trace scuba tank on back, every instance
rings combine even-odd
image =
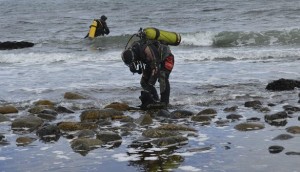
[[[172,45],[175,46],[179,45],[181,41],[181,37],[180,34],[174,33],[176,32],[172,32],[156,29],[158,28],[148,27],[150,28],[146,28],[141,32],[143,32],[146,39],[152,40],[156,40],[168,45]]]

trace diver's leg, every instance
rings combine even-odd
[[[159,100],[167,105],[169,104],[170,91],[170,87],[169,78],[170,72],[165,70],[162,70],[160,73],[159,81],[160,85],[160,90],[161,100]]]

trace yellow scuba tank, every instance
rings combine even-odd
[[[145,37],[148,39],[153,40],[157,40],[167,44],[170,45],[176,46],[180,44],[181,40],[181,38],[180,34],[174,33],[176,32],[171,32],[157,29],[157,28],[150,27],[148,28],[143,29],[144,34],[145,32]]]
[[[95,36],[96,31],[97,27],[97,22],[98,21],[94,20],[90,27],[89,34],[89,38],[94,38]]]

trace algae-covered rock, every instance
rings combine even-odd
[[[18,113],[18,111],[16,107],[11,105],[7,105],[3,106],[0,106],[0,113],[3,114]]]
[[[293,134],[300,134],[300,126],[293,126],[286,128],[286,131]]]
[[[230,107],[227,107],[222,110],[225,112],[233,112],[237,110],[238,108],[238,106],[234,106]]]
[[[295,137],[289,134],[281,134],[272,139],[273,140],[288,140],[293,138]]]
[[[107,143],[117,141],[121,141],[122,139],[122,137],[116,133],[115,133],[111,131],[100,131],[102,132],[98,132],[96,136],[96,138],[104,142],[105,143]]]
[[[209,115],[195,115],[191,117],[192,122],[193,121],[200,122],[210,122],[212,119],[213,118]]]
[[[71,92],[67,92],[64,94],[64,98],[67,99],[75,100],[78,99],[86,99],[85,96],[82,95],[78,93]]]
[[[16,119],[13,121],[11,126],[12,130],[27,130],[32,131],[34,130],[43,124],[43,120],[41,118],[30,115],[26,116],[24,116]]]
[[[250,107],[254,108],[259,107],[263,104],[258,100],[255,100],[251,101],[245,102],[244,106],[246,107]]]
[[[88,129],[85,129],[81,130],[76,133],[75,132],[75,136],[77,136],[79,138],[94,138],[96,136],[96,132],[92,130]]]
[[[0,114],[0,124],[1,122],[10,121],[10,120],[11,119],[6,116],[2,114]]]
[[[148,129],[144,131],[143,131],[142,135],[149,138],[160,138],[164,137],[175,136],[180,135],[180,133],[176,131],[162,130],[160,130],[156,128],[151,128],[153,129]]]
[[[32,107],[27,111],[33,114],[37,114],[45,110],[52,110],[55,108],[53,106],[45,105],[40,105]]]
[[[73,131],[87,129],[96,129],[98,127],[97,124],[93,123],[89,123],[73,122],[62,122],[58,124],[59,129],[66,131]]]
[[[207,108],[209,109],[205,109],[199,112],[197,115],[210,115],[214,116],[218,113],[217,112],[215,109]]]
[[[34,103],[36,106],[44,105],[45,106],[54,106],[55,104],[55,103],[49,100],[39,100]]]
[[[116,116],[122,116],[124,115],[123,112],[118,111],[113,109],[90,109],[92,110],[87,110],[82,112],[80,116],[81,121],[96,122],[102,119],[112,118]]]
[[[144,125],[149,125],[153,123],[153,121],[150,115],[149,114],[145,114],[141,116],[137,119],[136,118],[136,123],[143,126]]]
[[[175,124],[166,124],[162,125],[158,127],[157,128],[157,129],[164,130],[180,131],[197,131],[196,129],[189,127],[185,125]]]
[[[264,124],[263,123],[249,122],[245,122],[243,123],[237,124],[234,128],[237,130],[242,131],[246,131],[259,130],[265,128]]]
[[[101,147],[101,146],[103,143],[101,140],[88,138],[77,138],[79,139],[74,139],[71,143],[71,148],[76,152],[80,153],[80,154],[85,156],[88,152],[94,149]]]
[[[193,115],[194,113],[190,111],[186,110],[176,110],[172,112],[171,111],[170,116],[173,120],[174,119],[187,118]]]
[[[114,109],[120,111],[125,111],[130,109],[129,105],[125,103],[114,102],[104,107],[107,109],[108,108]]]
[[[188,138],[181,136],[172,136],[168,137],[165,137],[157,139],[152,141],[152,143],[158,147],[170,147],[174,146],[183,145],[188,143]]]
[[[37,139],[29,137],[25,136],[27,137],[18,137],[16,140],[16,145],[19,146],[25,146],[35,141]]]
[[[60,138],[61,133],[59,128],[57,127],[59,126],[53,125],[45,125],[47,126],[43,126],[43,127],[38,129],[36,133],[36,135],[40,137],[41,140],[45,142],[56,141]]]
[[[238,119],[243,118],[243,116],[238,114],[230,114],[226,116],[226,119],[235,120],[240,120]]]

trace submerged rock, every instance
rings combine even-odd
[[[84,156],[90,151],[97,148],[102,147],[100,146],[104,143],[102,141],[97,139],[83,138],[77,138],[79,139],[74,139],[71,143],[71,147],[74,151],[79,153]]]
[[[199,112],[197,115],[207,115],[216,116],[217,112],[215,109],[207,108],[209,109],[205,109]]]
[[[1,122],[10,121],[10,120],[11,119],[6,116],[2,114],[0,114],[0,124]]]
[[[185,110],[176,110],[172,112],[171,111],[170,116],[173,120],[174,119],[187,118],[193,115],[193,112]]]
[[[62,122],[58,123],[59,130],[60,129],[66,131],[73,131],[87,129],[96,129],[98,127],[97,124],[93,123],[83,122],[84,123],[80,122]]]
[[[158,117],[171,118],[171,114],[168,110],[162,109],[160,110],[156,113],[157,118]]]
[[[276,145],[272,146],[271,146],[268,148],[269,152],[273,154],[282,152],[284,149],[284,147]]]
[[[27,137],[18,137],[16,140],[16,145],[19,146],[25,146],[29,144],[30,144],[36,140],[35,138]]]
[[[47,142],[54,141],[58,141],[61,135],[60,129],[55,125],[47,125],[37,130],[36,135],[39,136],[42,141]]]
[[[294,136],[287,134],[281,134],[272,139],[273,140],[288,140],[294,138]]]
[[[55,110],[49,109],[45,109],[43,110],[37,114],[37,116],[43,119],[48,120],[52,120],[56,119],[56,118],[58,114]]]
[[[195,115],[191,117],[192,122],[193,121],[200,122],[210,122],[212,119],[213,118],[209,115]]]
[[[284,105],[286,106],[283,106],[283,108],[285,111],[289,111],[296,112],[300,111],[300,108],[295,106],[288,105]]]
[[[264,115],[265,121],[269,121],[281,119],[286,119],[288,117],[287,113],[283,111],[284,112],[278,112],[274,114],[269,115],[265,115],[265,117]]]
[[[145,114],[141,116],[137,119],[136,118],[136,123],[143,126],[144,125],[149,125],[153,123],[153,121],[150,115],[149,114]]]
[[[27,111],[33,114],[37,114],[45,110],[52,110],[55,108],[53,106],[45,105],[39,105],[32,107]]]
[[[56,111],[59,113],[73,113],[75,112],[67,108],[62,106],[59,106],[55,108],[55,112]]]
[[[284,154],[289,155],[300,155],[300,152],[289,151],[291,152],[287,152]]]
[[[170,137],[165,137],[157,139],[152,141],[152,143],[158,147],[171,147],[181,145],[187,144],[188,142],[188,138],[181,136],[168,136]]]
[[[86,99],[86,97],[78,93],[71,92],[67,92],[64,94],[64,98],[67,99],[75,100],[78,99]]]
[[[106,143],[118,141],[122,141],[122,137],[116,133],[115,133],[111,131],[100,131],[102,132],[98,132],[96,135],[96,138],[100,140],[104,143]]]
[[[255,101],[251,101],[245,102],[244,106],[247,107],[258,108],[263,104],[258,100],[253,100]]]
[[[43,124],[43,120],[41,118],[30,115],[26,116],[24,116],[16,119],[13,121],[11,126],[12,130],[18,130],[16,131],[23,130],[27,130],[25,131],[29,130],[30,132],[36,129]]]
[[[180,133],[176,131],[162,130],[155,128],[151,128],[153,129],[148,129],[144,131],[143,131],[142,135],[149,138],[160,138],[164,137],[175,136],[180,135]]]
[[[264,124],[260,123],[252,122],[246,122],[238,124],[234,127],[236,130],[242,131],[246,131],[259,130],[264,128],[265,127]]]
[[[223,111],[228,112],[233,112],[237,110],[238,108],[238,106],[234,106],[225,108],[224,109]]]
[[[293,134],[300,134],[300,126],[293,126],[286,128],[286,131]]]
[[[238,120],[244,117],[242,115],[234,114],[230,114],[226,116],[226,119],[234,120]]]
[[[86,129],[82,129],[84,130],[78,131],[77,133],[73,134],[79,138],[94,138],[96,136],[96,132],[92,130]]]
[[[55,104],[55,103],[49,100],[38,100],[40,101],[36,101],[34,104],[37,106],[43,105],[48,106],[54,106]]]
[[[158,127],[157,128],[157,129],[164,130],[179,131],[197,131],[196,129],[189,127],[185,125],[173,124],[166,124],[162,125]]]

